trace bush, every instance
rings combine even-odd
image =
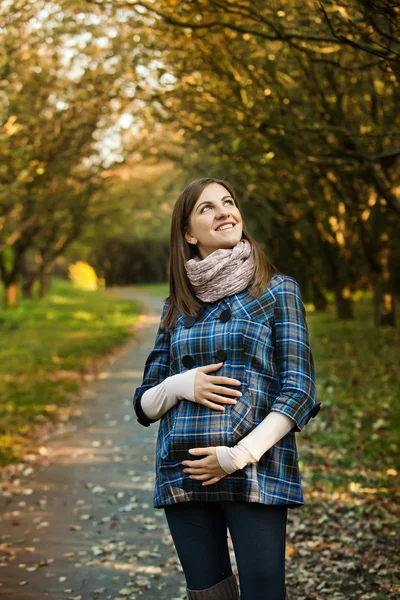
[[[93,267],[92,267],[86,262],[79,261],[69,266],[69,277],[72,282],[74,287],[80,289],[85,290],[89,290],[93,291],[98,289],[100,283]]]

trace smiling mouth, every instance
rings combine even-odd
[[[233,229],[235,225],[230,225],[222,229],[216,229],[216,231],[220,232],[229,231]]]

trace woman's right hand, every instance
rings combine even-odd
[[[222,385],[241,385],[240,381],[228,377],[220,376],[212,376],[207,373],[220,369],[224,362],[216,363],[197,368],[194,384],[194,390],[195,402],[217,410],[226,410],[221,404],[236,404],[237,400],[233,398],[227,398],[218,394],[224,394],[229,396],[238,397],[243,396],[239,390],[233,390]]]

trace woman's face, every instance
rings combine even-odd
[[[188,229],[185,233],[185,238],[188,243],[197,245],[198,251],[202,259],[206,258],[210,254],[216,250],[222,248],[231,248],[237,244],[242,238],[242,218],[233,198],[225,187],[217,183],[212,183],[207,185],[197,200],[190,216]],[[232,226],[220,230],[217,228],[226,223],[232,224]]]

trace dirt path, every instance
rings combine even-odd
[[[163,511],[153,509],[154,461],[157,426],[145,428],[138,424],[132,406],[133,391],[141,383],[145,359],[152,348],[163,300],[149,298],[146,302],[149,312],[141,317],[137,328],[139,335],[111,357],[100,376],[83,391],[78,413],[64,424],[59,425],[43,443],[39,453],[15,467],[13,476],[2,474],[0,505],[0,597],[16,600],[67,600],[117,599],[169,600],[186,598],[184,577],[175,553]],[[131,299],[133,290],[121,288],[117,295]]]

